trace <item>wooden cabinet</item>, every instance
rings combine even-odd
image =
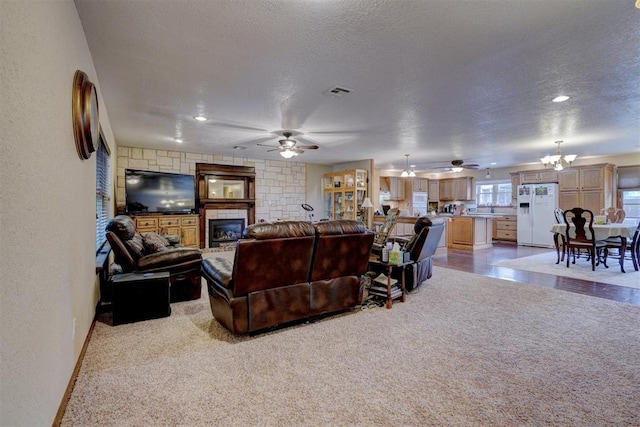
[[[506,216],[504,217],[498,217],[494,218],[493,223],[493,240],[506,241],[517,241],[517,217],[513,216]]]
[[[323,177],[324,218],[328,218],[333,220],[342,219],[350,219],[366,222],[365,213],[362,204],[367,195],[367,170],[354,169],[326,174]]]
[[[139,233],[154,232],[163,235],[176,235],[180,237],[180,243],[185,246],[192,247],[199,247],[199,215],[140,215],[134,217],[136,229]]]
[[[515,206],[515,200],[517,200],[517,193],[518,187],[521,183],[520,177],[520,173],[510,173],[511,178],[512,192],[512,199]]]
[[[558,171],[552,170],[541,170],[537,171],[532,171],[520,172],[520,184],[543,183],[551,183],[558,182],[559,178]]]
[[[426,178],[414,178],[413,181],[413,191],[416,192],[428,192],[429,190],[429,180]]]
[[[405,200],[405,179],[398,177],[389,177],[389,184],[390,200]]]
[[[559,178],[559,207],[564,210],[579,207],[590,210],[597,214],[600,210],[609,206],[613,206],[613,164],[601,164],[581,167],[573,167],[560,173]]]
[[[438,180],[429,180],[428,183],[428,201],[431,202],[439,202],[440,199],[439,182]]]
[[[446,201],[457,200],[465,201],[466,200],[475,200],[475,190],[472,177],[465,177],[463,178],[447,179],[439,180],[439,194],[440,200]]]
[[[447,201],[453,200],[453,179],[443,179],[439,181],[439,190],[440,200]]]

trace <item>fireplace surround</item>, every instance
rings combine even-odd
[[[197,188],[196,201],[200,216],[200,240],[201,248],[204,248],[205,242],[210,242],[211,236],[206,236],[207,224],[207,211],[238,210],[246,212],[246,226],[255,223],[255,211],[256,207],[255,194],[255,167],[213,164],[196,163],[196,184]],[[233,191],[213,191],[213,186],[219,184],[218,180],[223,180],[229,189],[233,187]]]

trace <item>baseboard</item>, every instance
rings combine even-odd
[[[53,427],[59,427],[65,412],[77,379],[86,351],[96,323],[96,319],[94,318],[84,342],[81,351],[62,399],[55,417],[52,424]]]

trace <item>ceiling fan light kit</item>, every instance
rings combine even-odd
[[[564,169],[562,162],[566,162],[570,168],[572,163],[577,157],[577,155],[573,154],[562,156],[560,145],[564,142],[561,140],[553,142],[557,145],[556,155],[547,155],[540,160],[545,167],[551,166],[554,170],[559,171]]]

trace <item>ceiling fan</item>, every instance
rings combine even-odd
[[[282,133],[283,139],[278,140],[279,146],[266,151],[279,151],[281,156],[285,158],[290,158],[302,153],[306,150],[314,150],[320,147],[317,145],[297,145],[297,141],[295,139],[291,139],[293,132],[289,131],[283,131]],[[262,144],[259,143],[256,145],[268,147],[273,147],[272,145]]]
[[[448,171],[456,172],[460,172],[465,169],[470,170],[477,170],[479,167],[479,165],[470,163],[466,165],[463,160],[452,160],[450,166],[441,166],[433,168],[435,169],[444,169]]]

